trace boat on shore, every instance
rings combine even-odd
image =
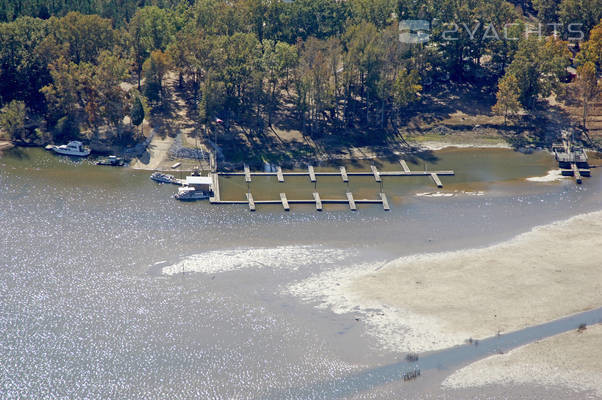
[[[84,146],[82,142],[76,141],[71,141],[66,145],[54,146],[49,149],[53,151],[58,154],[63,155],[81,157],[86,157],[90,155],[91,151],[89,148]]]
[[[96,162],[96,165],[107,166],[125,166],[125,160],[121,158],[113,155],[106,158],[100,160]]]
[[[159,172],[154,172],[150,177],[150,179],[154,181],[159,183],[172,184],[180,185],[182,184],[181,180],[178,179],[172,175]]]
[[[195,176],[188,176],[184,182],[184,186],[178,189],[178,193],[174,195],[174,198],[181,201],[192,201],[209,199],[213,194],[212,186],[213,182],[211,177]]]

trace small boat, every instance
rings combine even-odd
[[[180,185],[181,181],[176,178],[172,175],[162,173],[158,172],[154,172],[150,177],[150,179],[159,183],[175,184]]]
[[[96,165],[111,166],[124,166],[125,162],[122,158],[114,156],[110,156],[106,158],[98,161],[97,161]]]
[[[213,182],[211,177],[195,176],[188,176],[184,182],[184,186],[178,189],[178,193],[174,196],[176,200],[185,201],[190,201],[208,199],[213,195],[212,186]]]
[[[90,155],[91,151],[89,148],[85,147],[82,142],[76,141],[70,141],[67,145],[55,146],[51,149],[56,153],[62,155],[82,157],[86,157]]]

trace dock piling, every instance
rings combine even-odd
[[[318,211],[322,211],[322,202],[320,196],[318,192],[314,192],[313,195],[316,205],[316,210]]]
[[[255,203],[253,197],[251,193],[250,192],[246,194],[250,211],[254,212],[256,209]]]
[[[252,182],[251,181],[251,175],[249,166],[246,163],[244,166],[245,181],[248,183]]]
[[[357,207],[352,194],[351,192],[347,192],[346,195],[349,205],[350,209],[353,211],[357,211]]]
[[[407,164],[405,160],[401,160],[399,161],[405,173],[406,172],[410,172],[410,169]]]
[[[314,183],[316,182],[316,177],[314,169],[314,167],[310,165],[308,167],[308,171],[310,179],[311,182]]]
[[[349,181],[346,169],[344,166],[341,166],[340,168],[340,172],[343,182],[349,182]]]
[[[580,171],[576,163],[571,163],[571,167],[577,184],[582,184],[582,179]]]
[[[280,197],[281,199],[282,205],[285,211],[290,211],[290,209],[288,201],[285,193],[280,193]]]
[[[442,183],[439,178],[437,174],[438,173],[430,173],[431,177],[439,189],[443,187]]]
[[[389,205],[388,200],[385,193],[383,192],[380,193],[380,198],[381,198],[384,211],[390,211],[390,209]]]
[[[382,180],[378,171],[376,167],[377,166],[371,165],[371,169],[373,174],[376,181],[377,182],[382,182]]]

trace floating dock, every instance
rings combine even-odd
[[[572,145],[569,139],[565,136],[561,144],[554,144],[552,147],[557,162],[563,176],[573,176],[577,184],[582,184],[582,177],[591,177],[591,171],[585,150],[581,147]]]
[[[281,205],[285,211],[289,211],[291,206],[297,204],[310,204],[315,206],[317,211],[322,211],[324,205],[331,204],[348,205],[350,210],[357,211],[358,205],[367,204],[380,204],[385,211],[389,211],[390,207],[387,196],[382,190],[383,177],[414,177],[419,176],[430,177],[439,188],[444,187],[439,176],[453,176],[455,172],[451,170],[435,171],[411,171],[405,160],[399,160],[402,171],[379,171],[376,166],[372,165],[369,171],[349,171],[341,165],[338,172],[332,171],[315,171],[314,167],[309,165],[306,171],[297,171],[285,172],[278,166],[275,172],[254,172],[245,164],[242,172],[216,172],[211,174],[213,185],[213,195],[210,199],[210,203],[223,205],[230,204],[242,204],[247,205],[251,211],[255,211],[257,205]],[[285,192],[281,192],[278,200],[255,200],[251,192],[246,193],[246,200],[225,201],[221,199],[219,180],[220,176],[244,176],[245,182],[250,185],[254,176],[276,176],[279,183],[285,182],[285,176],[306,176],[313,183],[317,182],[318,177],[329,176],[340,176],[343,182],[348,183],[351,176],[372,176],[376,182],[382,185],[377,199],[356,199],[350,191],[345,192],[345,197],[323,199],[317,191],[313,192],[312,199],[289,199]]]

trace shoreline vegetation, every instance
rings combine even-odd
[[[596,150],[602,142],[602,105],[596,72],[601,70],[602,11],[588,2],[561,1],[536,4],[534,10],[505,0],[477,0],[468,10],[456,3],[442,7],[434,0],[418,4],[408,0],[349,1],[305,0],[292,2],[253,0],[167,0],[156,3],[126,1],[118,10],[109,0],[101,0],[88,7],[69,1],[49,6],[28,0],[16,8],[8,2],[0,3],[0,135],[16,144],[62,144],[73,139],[82,140],[97,153],[115,153],[134,159],[138,168],[149,168],[171,161],[196,160],[204,169],[212,152],[220,163],[260,165],[265,162],[283,165],[322,159],[384,157],[405,151],[439,149],[441,142],[458,146],[507,146],[523,150],[549,147],[565,129],[574,132],[576,142]],[[523,33],[534,23],[560,23],[558,36],[544,28],[541,36],[521,36],[521,40],[481,40],[488,26],[481,24],[475,32],[458,29],[456,41],[449,41],[441,28],[432,28],[428,44],[408,43],[401,38],[402,18],[451,21],[461,17],[469,21],[491,21],[497,32],[508,26]],[[583,20],[583,41],[577,46],[566,27],[574,19]]]
[[[602,306],[600,297],[602,266],[599,261],[602,256],[602,210],[537,227],[510,240],[484,248],[460,250],[452,252],[414,255],[378,265],[367,264],[329,271],[292,285],[288,291],[304,300],[332,310],[337,313],[360,312],[370,334],[376,337],[384,347],[399,352],[420,352],[442,349],[461,344],[470,338],[480,339],[546,322],[568,315]]]

